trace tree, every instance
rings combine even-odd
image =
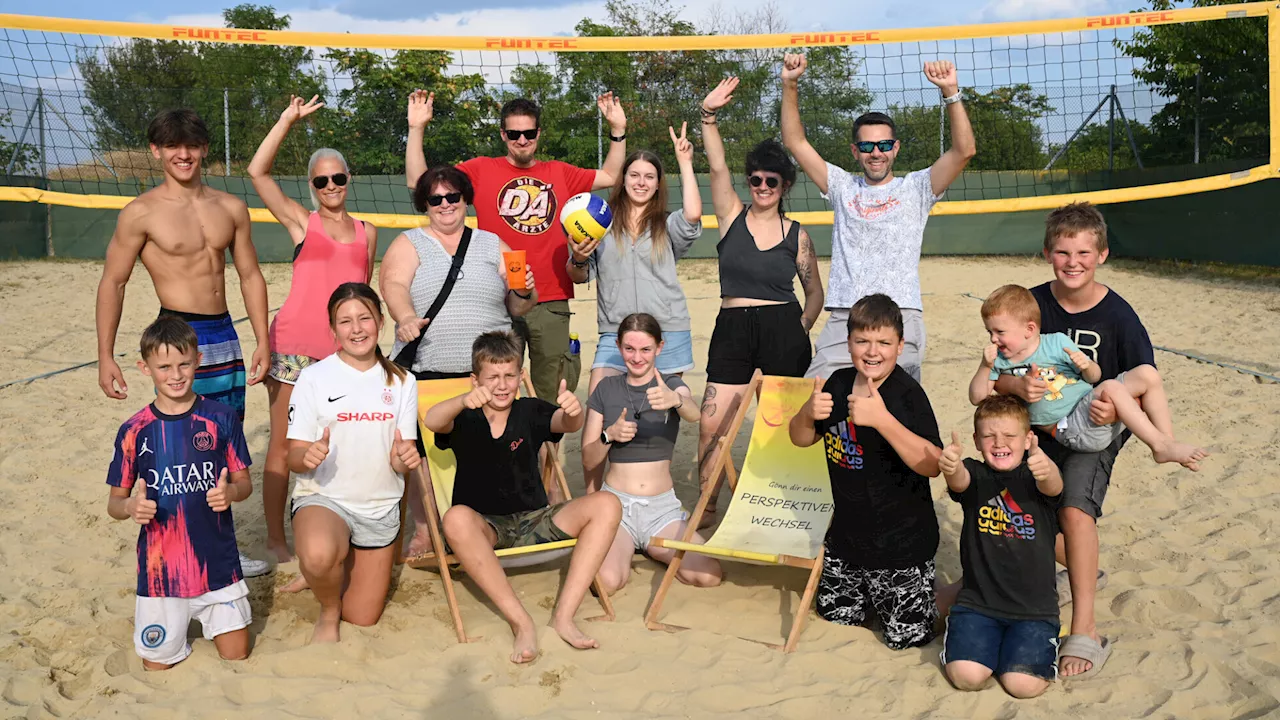
[[[1269,155],[1267,19],[1263,18],[1242,18],[1216,21],[1172,24],[1141,28],[1130,41],[1116,43],[1125,54],[1145,61],[1133,74],[1170,101],[1150,119],[1154,137],[1151,162],[1186,163],[1192,162],[1196,119],[1198,113],[1201,127],[1201,158],[1207,161],[1248,158],[1266,159]],[[1195,0],[1192,4],[1197,7],[1235,4],[1233,0]],[[1173,9],[1172,0],[1152,0],[1152,11]]]
[[[1111,142],[1110,130],[1106,123],[1092,123],[1078,135],[1061,158],[1055,163],[1054,168],[1075,171],[1102,171],[1111,167],[1109,146]],[[1123,121],[1117,116],[1114,128],[1114,170],[1137,168]],[[1128,124],[1144,162],[1148,162],[1148,153],[1151,149],[1153,138],[1152,131],[1146,125],[1131,120]],[[1055,145],[1048,149],[1051,157],[1061,146]]]
[[[998,87],[986,93],[973,89],[965,89],[965,106],[976,137],[978,153],[967,166],[967,170],[1026,170],[1043,168],[1047,161],[1039,118],[1054,112],[1046,96],[1034,94],[1029,84],[1018,84],[1010,86]],[[895,167],[904,171],[921,169],[933,163],[940,156],[938,142],[940,128],[938,106],[893,106],[889,113],[894,119],[901,146]],[[943,130],[945,143],[950,144],[949,125]]]
[[[20,147],[17,141],[18,136],[21,132],[20,128],[15,128],[12,119],[12,111],[0,110],[0,138],[0,175],[13,161],[13,174],[18,175],[36,175],[39,171],[39,148],[32,144],[34,132],[29,132],[26,139]],[[6,140],[4,136],[12,134],[13,141]]]

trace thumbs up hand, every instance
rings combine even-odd
[[[627,420],[627,414],[628,410],[623,408],[617,420],[606,430],[609,440],[615,443],[626,443],[635,438],[638,427],[636,423]]]
[[[654,371],[657,382],[656,386],[648,389],[646,393],[648,404],[654,410],[667,410],[679,406],[683,402],[678,394],[667,386],[661,373]]]
[[[147,487],[144,481],[139,484],[141,488],[141,493],[137,494],[137,489],[126,505],[126,512],[140,525],[147,525],[157,514],[157,503],[153,500],[148,499],[146,493]]]
[[[953,430],[952,433],[951,443],[944,448],[939,460],[939,467],[945,475],[950,476],[955,474],[962,464],[963,448],[959,433]]]
[[[566,416],[571,417],[578,417],[582,411],[582,406],[576,395],[567,389],[567,380],[561,379],[557,396],[557,403]]]
[[[850,421],[853,425],[878,429],[882,427],[890,416],[884,403],[873,381],[866,379],[866,396],[860,395],[855,383],[854,391],[848,396]]]
[[[834,407],[832,394],[824,391],[825,379],[821,377],[815,377],[814,388],[808,403],[808,409],[811,419],[815,421],[821,421],[829,418]]]
[[[1033,432],[1028,432],[1028,439],[1029,446],[1026,459],[1029,469],[1038,483],[1050,478],[1054,465],[1048,457],[1039,446],[1038,436]]]
[[[325,427],[321,438],[313,443],[307,450],[303,460],[304,464],[308,469],[313,471],[322,464],[329,453],[331,432],[329,427]]]
[[[493,400],[491,391],[486,386],[476,385],[463,399],[463,404],[465,408],[474,410],[483,407]]]
[[[420,336],[424,328],[430,323],[430,319],[419,317],[415,315],[407,315],[397,322],[395,330],[397,339],[402,342],[408,343]]]
[[[414,441],[404,439],[400,430],[396,428],[391,449],[391,460],[392,468],[398,473],[406,472],[417,468],[421,463],[421,459]]]
[[[1027,373],[1023,377],[1022,397],[1028,403],[1034,403],[1040,401],[1044,396],[1048,390],[1048,384],[1044,379],[1040,377],[1040,370],[1036,364],[1032,363]]]
[[[206,500],[210,508],[215,512],[222,512],[228,509],[231,503],[231,499],[229,491],[230,487],[228,480],[228,471],[225,466],[221,471],[214,487],[207,491],[206,496]]]

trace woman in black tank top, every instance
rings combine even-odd
[[[745,206],[734,188],[717,123],[717,113],[730,103],[739,78],[724,79],[703,101],[702,123],[705,151],[709,161],[713,202],[721,234],[718,250],[722,303],[710,344],[707,366],[707,383],[701,410],[699,460],[704,462],[707,449],[757,369],[766,375],[801,377],[808,368],[812,350],[808,333],[822,311],[824,295],[812,242],[799,223],[784,217],[783,199],[796,180],[795,165],[780,144],[772,139],[761,142],[746,157],[746,173],[752,202]],[[793,280],[798,275],[805,294],[803,313],[793,290]],[[715,521],[716,500],[713,493],[702,525]]]

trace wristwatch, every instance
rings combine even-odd
[[[958,90],[954,95],[942,97],[941,102],[945,105],[951,105],[960,102],[963,98],[961,91]]]
[[[602,444],[607,445],[611,445],[613,441],[609,437],[606,430],[601,432],[601,440]]]
[[[609,139],[614,142],[621,142],[625,140],[626,136],[625,132],[619,136],[614,136],[611,132],[609,135]]]

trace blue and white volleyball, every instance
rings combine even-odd
[[[601,239],[607,231],[612,221],[612,212],[607,202],[603,199],[590,193],[581,193],[570,198],[564,205],[560,214],[560,220],[566,233],[571,240],[578,244]]]

